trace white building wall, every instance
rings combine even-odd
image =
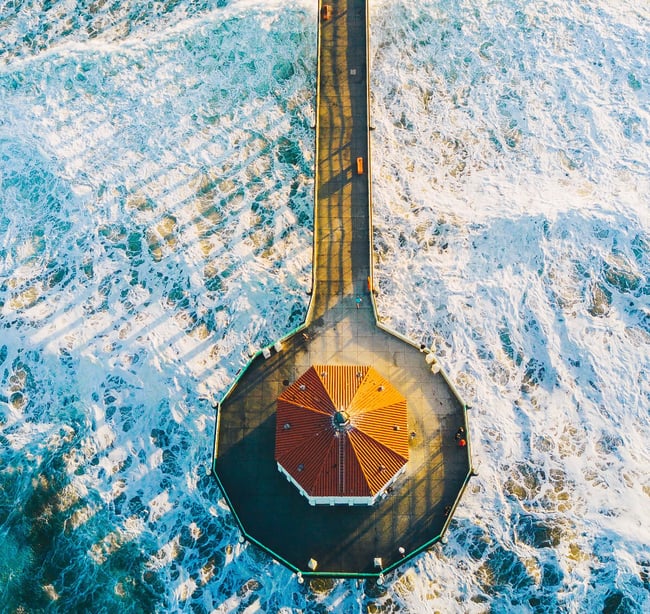
[[[405,472],[406,466],[405,464],[386,484],[376,495],[369,497],[316,497],[310,496],[298,482],[284,469],[280,463],[277,463],[278,470],[286,477],[288,481],[292,483],[305,498],[309,501],[310,505],[347,505],[351,506],[358,505],[362,505],[371,506],[380,498],[385,495],[386,490],[397,480],[397,478]]]

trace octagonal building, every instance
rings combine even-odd
[[[275,457],[278,468],[312,505],[322,504],[371,505],[390,487],[404,470],[409,454],[406,401],[402,395],[372,367],[349,365],[317,365],[311,367],[279,396],[277,403]]]

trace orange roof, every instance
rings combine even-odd
[[[406,401],[394,387],[374,369],[368,366],[316,366],[311,367],[277,398],[275,459],[311,497],[370,497],[378,493],[408,460],[408,439]]]

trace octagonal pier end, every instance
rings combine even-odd
[[[369,121],[367,0],[342,0],[321,5],[319,12],[313,276],[311,298],[305,324],[254,355],[218,405],[212,470],[244,536],[303,578],[311,576],[354,577],[381,577],[442,539],[473,471],[466,405],[436,359],[435,352],[386,328],[377,317],[373,271],[371,181]]]

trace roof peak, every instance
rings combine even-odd
[[[346,430],[350,425],[350,417],[347,411],[342,407],[334,413],[332,421],[335,427],[338,431],[342,431]]]

